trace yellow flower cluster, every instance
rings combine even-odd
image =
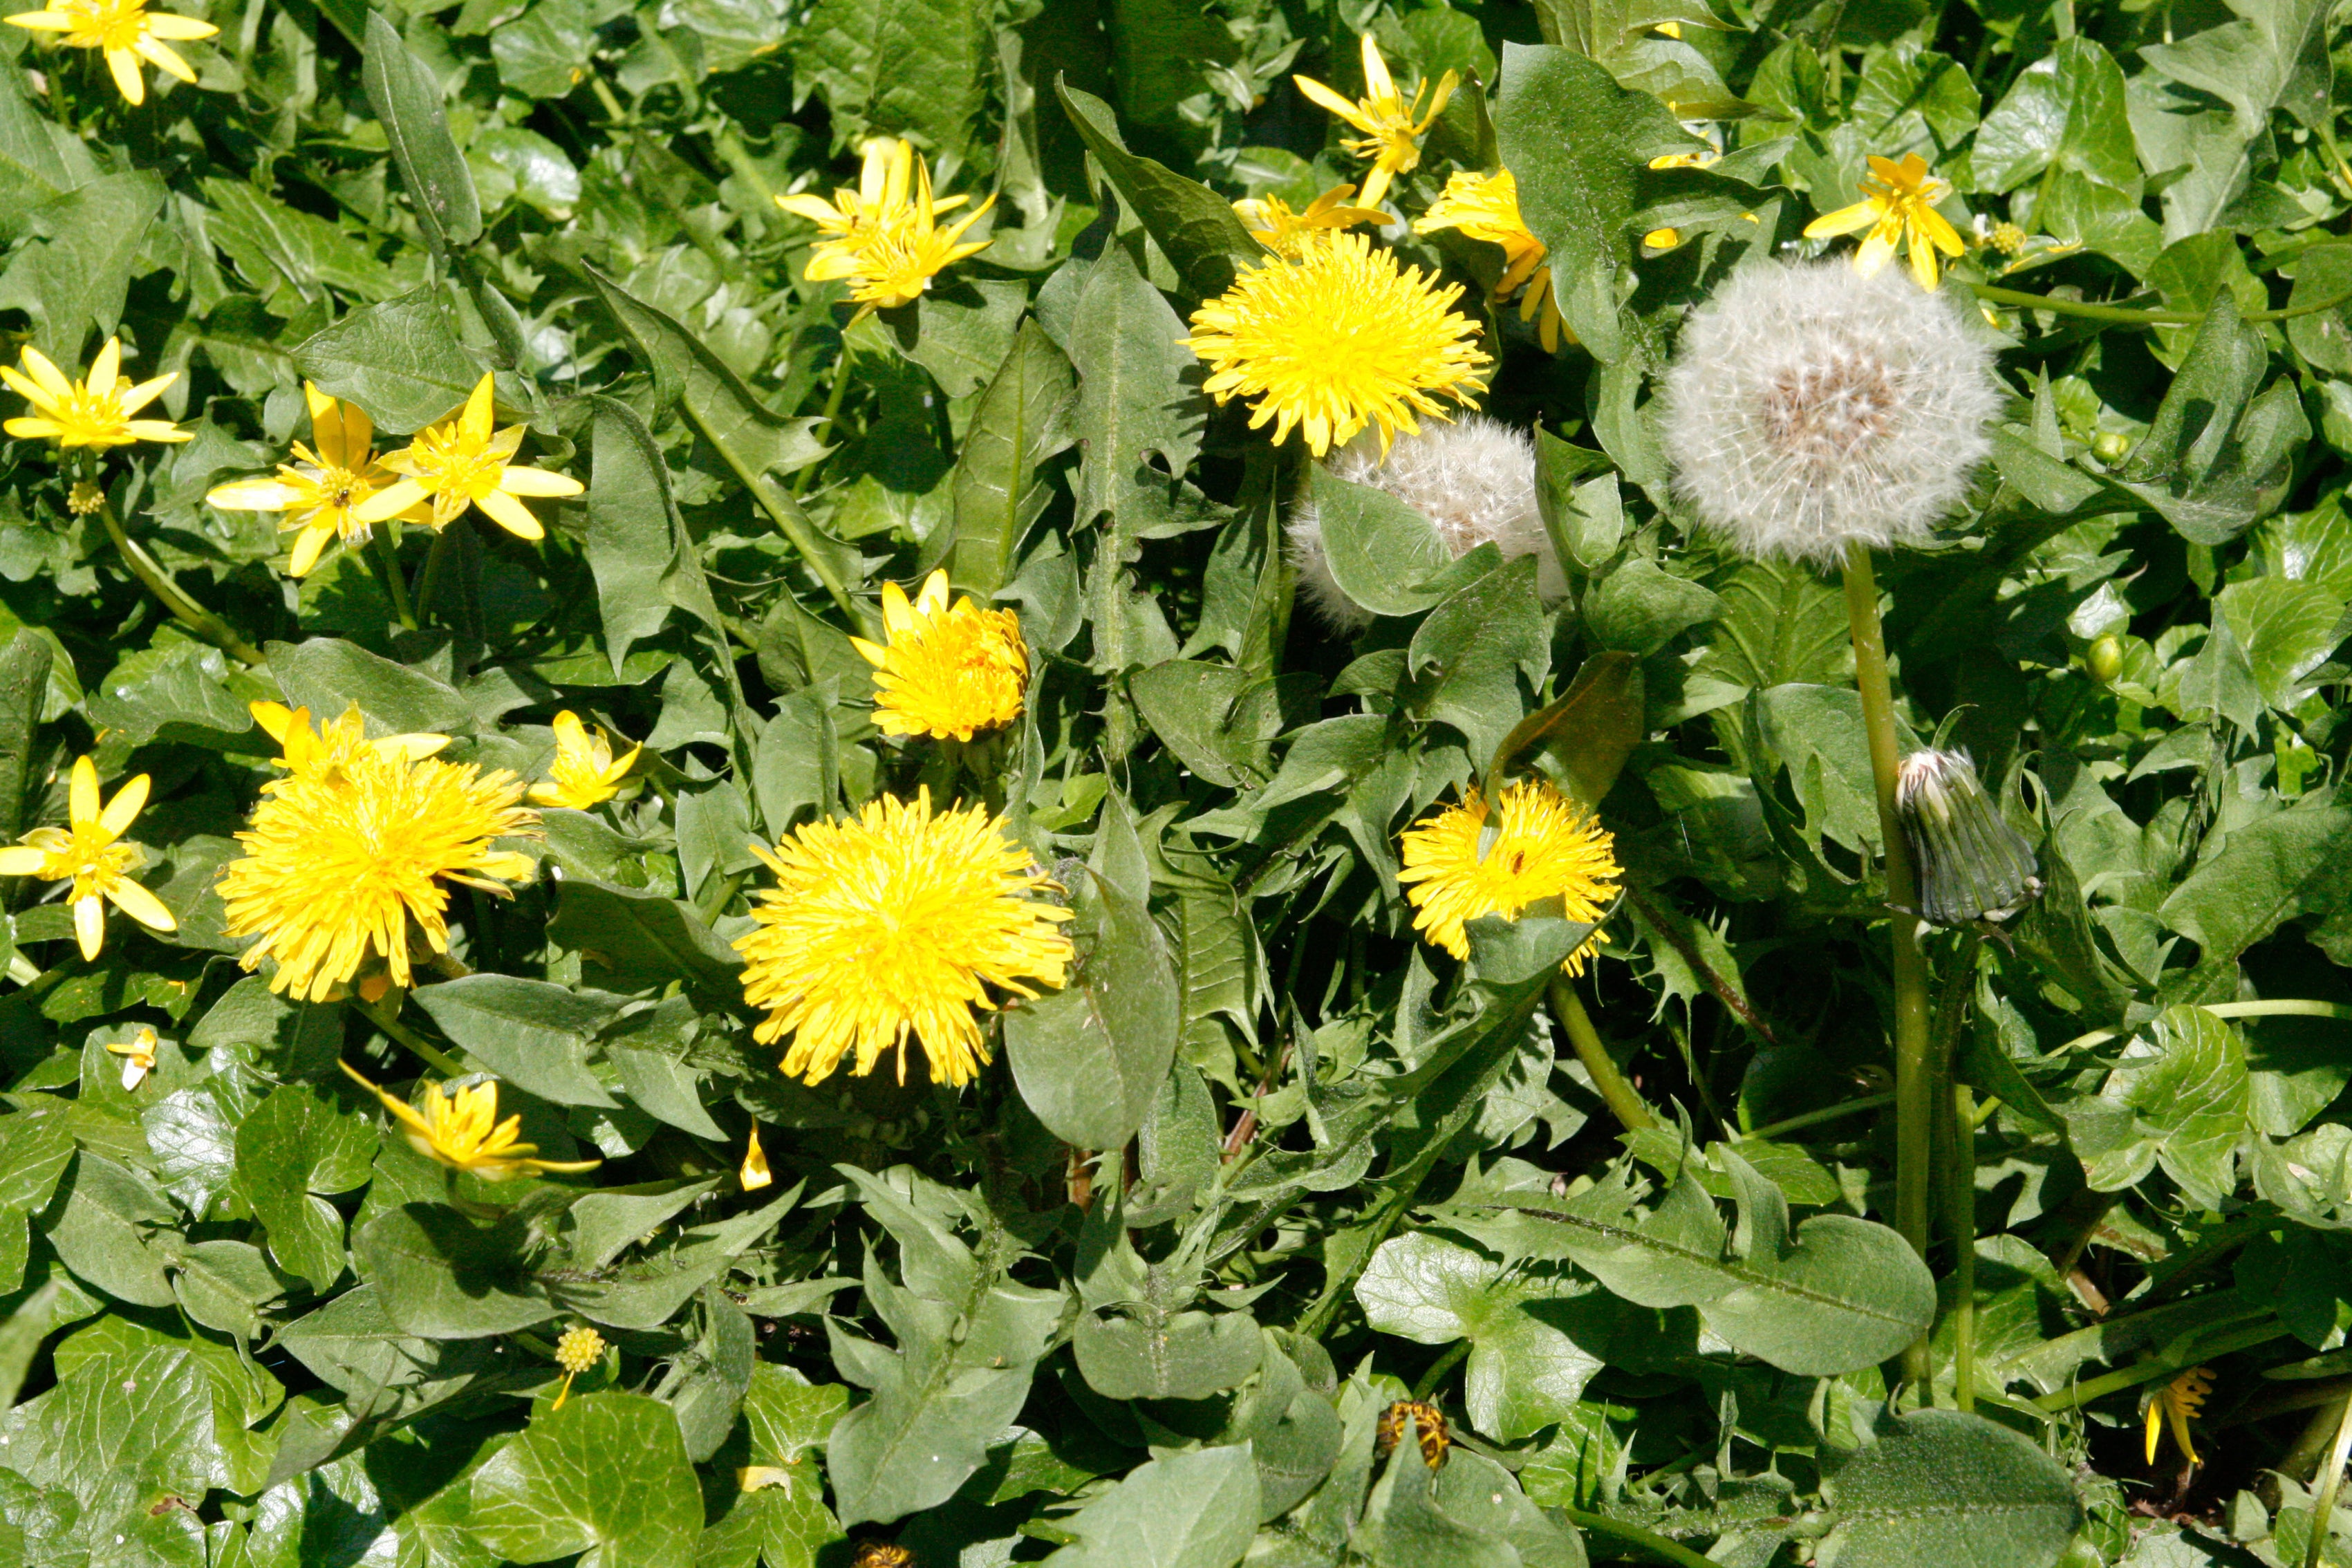
[[[782,195],[774,199],[782,209],[816,223],[824,237],[816,246],[803,275],[812,281],[847,280],[860,318],[874,310],[909,304],[929,288],[931,279],[949,266],[985,248],[992,240],[963,242],[962,236],[994,205],[993,194],[950,226],[940,228],[936,217],[963,205],[969,198],[961,195],[935,199],[928,166],[903,138],[874,138],[863,144],[860,187],[837,190],[832,204],[812,194]]]

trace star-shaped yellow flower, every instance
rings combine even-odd
[[[1869,230],[1854,255],[1854,266],[1865,276],[1874,276],[1902,248],[1906,249],[1911,272],[1923,289],[1935,290],[1939,279],[1937,252],[1955,258],[1965,253],[1963,238],[1934,207],[1952,193],[1950,184],[1932,175],[1925,160],[1914,153],[1898,162],[1872,154],[1867,161],[1873,175],[1860,182],[1865,199],[1814,219],[1803,231],[1806,237],[1826,237]]]
[[[276,793],[296,779],[330,781],[341,777],[353,760],[365,751],[415,762],[436,755],[450,743],[449,736],[434,733],[406,733],[368,740],[360,706],[352,701],[342,716],[314,730],[308,708],[289,710],[278,702],[253,701],[247,707],[257,724],[281,746],[281,755],[272,760],[274,765],[286,771],[290,778],[265,782],[260,787],[266,793]]]
[[[820,250],[845,242],[859,243],[903,219],[911,210],[907,197],[913,180],[914,151],[910,143],[901,138],[874,137],[861,143],[862,164],[859,189],[836,188],[834,204],[808,192],[775,196],[776,204],[785,211],[813,220],[829,238],[821,244]],[[959,195],[933,201],[934,216],[963,205],[969,198]]]
[[[490,1183],[547,1173],[571,1173],[596,1168],[602,1161],[560,1162],[537,1159],[537,1146],[519,1141],[520,1114],[498,1121],[498,1082],[493,1079],[436,1086],[427,1093],[423,1112],[365,1079],[345,1062],[342,1070],[375,1096],[395,1117],[407,1142],[419,1154]]]
[[[837,207],[805,195],[776,198],[786,210],[812,219],[831,237],[817,245],[803,275],[812,281],[847,279],[861,317],[877,309],[897,308],[919,299],[942,269],[987,247],[993,240],[963,243],[962,237],[993,205],[993,194],[947,229],[937,226],[937,216],[964,204],[965,195],[935,198],[927,165],[903,139],[867,142],[859,193],[836,192]]]
[[[61,447],[89,447],[101,449],[144,441],[177,444],[193,438],[170,421],[134,418],[135,414],[178,378],[174,372],[135,385],[120,374],[120,341],[111,337],[99,352],[83,381],[70,381],[48,357],[28,345],[21,349],[21,371],[0,365],[0,381],[26,398],[35,414],[9,419],[0,428],[18,438],[54,440]]]
[[[526,429],[522,425],[496,429],[493,377],[486,373],[462,408],[415,436],[410,446],[379,458],[382,468],[404,477],[355,507],[352,521],[365,526],[404,515],[429,499],[424,521],[438,531],[474,506],[515,536],[535,541],[545,537],[542,526],[517,497],[569,497],[583,493],[583,486],[570,478],[512,463]]]
[[[372,447],[373,424],[358,406],[327,395],[307,381],[303,388],[310,413],[314,447],[294,442],[295,465],[278,465],[277,478],[235,481],[214,488],[205,498],[210,505],[224,510],[282,512],[282,530],[299,531],[286,572],[298,580],[313,569],[326,545],[339,538],[352,547],[366,542],[373,530],[356,517],[356,509],[396,479],[376,461]],[[429,510],[422,502],[401,515],[409,521],[427,522]]]
[[[533,805],[586,810],[622,793],[625,781],[643,751],[642,745],[633,746],[624,756],[614,757],[612,737],[600,728],[593,737],[575,713],[562,710],[551,721],[559,750],[549,766],[549,780],[531,786],[527,795]]]
[[[70,773],[68,827],[47,826],[32,829],[19,845],[0,849],[0,876],[35,876],[47,880],[73,882],[69,898],[79,950],[86,960],[95,961],[101,952],[106,902],[110,902],[139,922],[160,933],[177,931],[175,918],[156,896],[129,876],[144,862],[144,852],[136,845],[117,842],[142,809],[150,792],[150,777],[143,773],[131,778],[101,810],[99,779],[92,759],[85,755],[77,761]]]
[[[1344,183],[1313,199],[1303,211],[1294,211],[1280,196],[1271,195],[1234,203],[1234,209],[1256,239],[1279,255],[1295,258],[1303,247],[1326,233],[1346,229],[1360,223],[1387,224],[1387,214],[1376,209],[1346,205],[1355,193],[1355,186]]]
[[[100,49],[120,92],[131,106],[142,104],[146,91],[140,62],[143,60],[182,81],[193,84],[197,79],[192,67],[163,40],[188,41],[214,37],[219,30],[212,24],[173,13],[147,11],[144,0],[58,0],[45,9],[8,16],[5,22],[31,31],[64,34],[66,47]]]
[[[1517,200],[1515,176],[1507,168],[1491,174],[1465,171],[1452,175],[1440,197],[1414,225],[1415,232],[1424,234],[1449,227],[1503,248],[1507,268],[1494,289],[1493,299],[1498,304],[1521,289],[1520,320],[1538,320],[1538,337],[1547,353],[1558,353],[1563,335],[1574,342],[1574,335],[1566,330],[1552,289],[1546,246],[1527,228]]]
[[[1400,92],[1372,37],[1367,32],[1360,40],[1365,97],[1352,102],[1322,82],[1300,74],[1293,78],[1301,93],[1363,134],[1342,143],[1353,154],[1374,159],[1360,198],[1368,206],[1378,205],[1395,176],[1418,166],[1419,139],[1447,103],[1458,81],[1457,73],[1448,70],[1439,80],[1424,111],[1422,103],[1430,84],[1419,82],[1409,103]]]

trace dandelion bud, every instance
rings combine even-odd
[[[1327,466],[1339,479],[1381,489],[1429,519],[1452,555],[1459,558],[1483,543],[1494,542],[1506,560],[1531,554],[1538,558],[1538,592],[1549,601],[1566,595],[1566,579],[1543,523],[1536,497],[1534,445],[1528,432],[1475,415],[1451,424],[1424,426],[1417,434],[1399,436],[1383,459],[1376,442],[1360,437],[1333,453]],[[1297,506],[1287,527],[1291,557],[1310,601],[1326,623],[1342,631],[1360,629],[1373,618],[1342,593],[1328,566],[1318,509],[1310,500]]]
[[[1429,1468],[1434,1471],[1443,1466],[1451,1442],[1444,1415],[1433,1403],[1418,1400],[1401,1400],[1391,1403],[1379,1418],[1376,1428],[1376,1449],[1381,1458],[1390,1455],[1402,1438],[1408,1416],[1413,1422],[1420,1451]]]
[[[1897,780],[1897,815],[1918,870],[1920,914],[1936,925],[1951,926],[2002,921],[2016,913],[2043,890],[2032,845],[2008,823],[1983,788],[1967,752],[1923,750],[1903,759]]]
[[[1838,563],[1852,544],[1879,549],[1925,541],[1932,525],[1963,497],[1973,471],[1990,449],[1986,426],[2003,401],[1989,345],[1974,337],[1952,306],[1890,270],[1871,278],[1833,260],[1816,264],[1764,262],[1741,269],[1688,319],[1664,386],[1664,436],[1680,496],[1747,555]]]

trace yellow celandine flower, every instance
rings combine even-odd
[[[537,1159],[537,1145],[520,1142],[520,1115],[498,1120],[498,1082],[494,1079],[436,1085],[426,1091],[423,1111],[371,1082],[347,1063],[340,1064],[350,1078],[375,1095],[398,1121],[406,1142],[420,1154],[450,1168],[494,1184],[518,1176],[583,1172],[599,1166],[602,1161],[562,1162]]]
[[[1923,289],[1935,290],[1939,280],[1937,253],[1957,258],[1965,252],[1962,237],[1934,206],[1951,194],[1951,184],[1931,174],[1924,159],[1915,153],[1898,162],[1872,154],[1867,160],[1872,174],[1860,182],[1865,199],[1812,220],[1803,231],[1806,237],[1828,237],[1869,229],[1855,254],[1854,266],[1865,276],[1874,276],[1901,247],[1906,250],[1911,272]]]
[[[1476,788],[1402,835],[1403,870],[1398,876],[1417,912],[1413,925],[1426,939],[1459,960],[1470,954],[1465,922],[1488,914],[1513,920],[1529,904],[1558,897],[1565,919],[1580,922],[1597,921],[1613,897],[1621,868],[1613,858],[1613,837],[1545,779],[1529,779],[1507,785],[1499,795],[1496,834],[1485,843],[1491,807]],[[1597,931],[1562,963],[1566,973],[1580,975],[1602,934]]]
[[[822,232],[830,237],[819,246],[820,252],[838,247],[845,240],[854,246],[908,218],[912,211],[907,196],[913,183],[915,154],[911,144],[902,138],[873,137],[861,143],[861,174],[859,189],[836,188],[834,204],[807,192],[775,196],[774,201],[785,211],[817,223]],[[933,200],[934,216],[961,206],[969,197],[957,195]]]
[[[365,735],[365,721],[356,701],[352,703],[341,717],[313,730],[308,708],[290,710],[275,701],[250,701],[247,708],[257,725],[281,746],[281,754],[271,762],[296,778],[331,782],[341,779],[349,764],[362,753],[375,752],[413,761],[433,756],[451,743],[449,736],[435,733],[397,734],[371,740]],[[291,779],[265,781],[260,789],[273,794],[287,787]]]
[[[1374,163],[1365,181],[1360,199],[1368,207],[1379,205],[1396,175],[1415,169],[1420,160],[1419,140],[1446,104],[1458,83],[1457,73],[1449,69],[1439,80],[1424,111],[1422,102],[1430,84],[1419,81],[1409,103],[1400,92],[1370,33],[1360,37],[1360,59],[1366,96],[1353,102],[1323,83],[1300,74],[1293,78],[1301,93],[1363,134],[1343,141],[1342,145],[1354,155],[1371,158]]]
[[[382,468],[404,477],[357,505],[352,521],[366,526],[405,515],[429,499],[422,521],[436,531],[446,527],[473,505],[515,536],[534,541],[543,538],[543,527],[517,497],[562,498],[583,494],[583,488],[576,479],[511,462],[526,431],[521,425],[496,430],[493,377],[486,373],[462,408],[413,437],[411,446],[386,454],[378,460]]]
[[[531,836],[537,815],[520,805],[523,784],[509,773],[408,756],[373,745],[348,754],[332,774],[296,773],[257,804],[249,830],[236,836],[247,852],[224,868],[219,886],[227,909],[226,935],[258,938],[239,959],[248,972],[271,958],[278,965],[270,988],[301,1000],[322,1001],[336,995],[372,958],[383,962],[393,985],[409,985],[411,941],[418,931],[433,952],[447,952],[446,879],[499,895],[533,874],[529,857],[492,847],[499,836]]]
[[[1558,353],[1564,334],[1571,343],[1575,336],[1566,331],[1552,289],[1551,269],[1544,264],[1548,247],[1526,227],[1517,195],[1515,176],[1507,169],[1491,174],[1460,171],[1452,175],[1440,197],[1412,226],[1422,235],[1451,227],[1471,237],[1496,245],[1505,251],[1506,268],[1492,294],[1498,304],[1521,289],[1520,319],[1538,319],[1539,341],[1547,353]]]
[[[2151,1467],[2157,1460],[2162,1430],[2168,1424],[2176,1444],[2187,1460],[2193,1465],[2200,1462],[2188,1425],[2189,1418],[2198,1415],[2210,1393],[2214,1379],[2210,1368],[2200,1366],[2183,1372],[2158,1389],[2148,1404],[2146,1421],[2146,1460]]]
[[[1252,429],[1275,421],[1277,445],[1298,427],[1317,458],[1377,422],[1383,454],[1398,431],[1417,432],[1416,413],[1445,417],[1435,394],[1466,405],[1486,385],[1478,371],[1490,361],[1475,345],[1476,326],[1452,308],[1463,292],[1459,285],[1440,286],[1359,235],[1337,232],[1297,259],[1246,269],[1224,293],[1192,313],[1193,336],[1184,341],[1213,370],[1203,388],[1221,404],[1237,395],[1255,403]]]
[[[1270,195],[1233,203],[1253,237],[1280,256],[1295,258],[1325,233],[1347,228],[1360,223],[1387,224],[1389,216],[1374,208],[1346,205],[1356,191],[1352,184],[1343,184],[1314,198],[1303,211],[1294,211],[1280,196]]]
[[[887,645],[851,638],[856,648],[875,668],[876,723],[885,733],[970,741],[976,731],[1007,725],[1020,715],[1030,668],[1016,611],[982,608],[967,596],[950,606],[947,573],[934,570],[912,603],[896,583],[885,583],[880,595]]]
[[[908,1036],[919,1041],[935,1080],[962,1086],[990,1058],[974,1010],[994,1009],[990,986],[1024,999],[1064,985],[1074,948],[1057,928],[1071,912],[1031,896],[1050,886],[1029,857],[983,809],[933,811],[927,786],[912,804],[887,795],[868,803],[856,818],[811,823],[784,837],[772,852],[752,847],[778,879],[751,909],[756,928],[733,944],[746,958],[742,984],[748,1003],[767,1012],[753,1032],[761,1044],[793,1036],[782,1070],[817,1084],[854,1051],[853,1074],[866,1076],[886,1050],[897,1049],[899,1080],[904,1082]]]
[[[533,805],[586,810],[624,792],[624,783],[643,751],[640,744],[615,760],[612,737],[600,728],[592,737],[579,718],[570,710],[561,710],[551,721],[558,751],[549,766],[549,780],[531,785],[528,795]]]
[[[144,0],[58,0],[43,10],[8,16],[7,23],[31,31],[64,34],[66,47],[100,49],[121,94],[133,107],[144,103],[145,87],[140,61],[145,61],[184,82],[194,84],[197,76],[186,61],[163,40],[191,41],[216,36],[218,29],[212,24],[173,13],[147,11]]]
[[[75,762],[68,783],[68,826],[45,826],[32,829],[17,846],[0,848],[0,876],[29,876],[73,884],[68,897],[79,951],[86,961],[95,961],[101,952],[106,902],[110,902],[136,921],[159,933],[175,931],[176,919],[155,895],[129,876],[144,862],[144,852],[136,845],[118,842],[143,807],[150,792],[150,776],[142,773],[129,780],[101,809],[99,780],[92,758],[85,755]]]
[[[773,1184],[773,1174],[761,1142],[758,1125],[754,1123],[749,1134],[745,1155],[739,1171],[739,1177],[742,1187],[746,1192],[762,1189]]]
[[[555,1349],[556,1362],[564,1373],[563,1383],[549,1409],[560,1410],[567,1400],[574,1377],[596,1365],[607,1350],[607,1343],[594,1329],[583,1325],[568,1329],[559,1337]]]
[[[310,415],[314,447],[294,442],[295,465],[278,465],[277,478],[235,481],[214,488],[205,499],[221,510],[282,512],[281,531],[299,531],[286,572],[298,580],[311,572],[328,543],[339,539],[353,548],[369,541],[373,528],[357,518],[357,509],[395,480],[395,476],[377,462],[372,447],[373,424],[358,406],[327,395],[307,381],[303,388]],[[399,515],[406,521],[425,522],[430,514],[422,501]]]
[[[106,1042],[106,1050],[125,1058],[121,1069],[121,1087],[126,1092],[135,1090],[155,1066],[159,1043],[154,1029],[142,1026],[129,1042]]]
[[[21,371],[0,365],[0,380],[31,404],[35,415],[8,419],[0,428],[18,438],[54,440],[62,448],[86,447],[102,449],[138,442],[177,443],[194,438],[169,421],[138,418],[133,416],[178,378],[174,372],[135,385],[120,374],[121,349],[119,339],[110,338],[98,353],[84,380],[69,380],[49,358],[28,345],[20,350]]]
[[[935,198],[927,164],[903,139],[866,143],[860,193],[837,192],[838,208],[806,194],[776,198],[786,210],[813,219],[832,237],[816,246],[803,276],[813,281],[847,279],[861,319],[874,310],[909,304],[929,288],[931,279],[949,266],[987,248],[993,239],[964,243],[961,237],[994,205],[993,194],[946,229],[936,226],[937,216],[964,204],[965,195]],[[906,198],[910,184],[915,194],[911,204]]]

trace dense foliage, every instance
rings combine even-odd
[[[36,377],[0,397],[0,1561],[41,1564],[840,1564],[1316,1565],[2352,1563],[2352,1511],[2332,1511],[2352,1418],[2352,816],[2341,644],[2352,631],[2352,200],[2325,0],[509,0],[187,4],[217,35],[112,0],[0,28],[0,322],[9,366],[160,386],[121,446],[59,446],[83,417]],[[1774,255],[1851,257],[1874,156],[1921,193],[1886,272],[1998,352],[1990,455],[1932,539],[1847,574],[1741,552],[1678,498],[1661,388],[1692,307]],[[1272,266],[1251,229],[1348,183],[1389,211],[1356,218],[1357,298],[1458,285],[1443,405],[1534,432],[1539,536],[1463,552],[1343,452],[1321,465],[1223,384],[1194,312]],[[798,995],[887,1010],[866,951],[804,929],[886,799],[939,813],[902,877],[946,867],[1001,812],[1003,946],[964,1050],[844,1032],[823,1052]],[[1456,957],[1416,933],[1402,832],[1507,778],[1596,808],[1618,870],[1573,900],[1468,920]],[[1890,890],[1873,723],[1890,715],[1905,744],[1969,750],[2040,891],[1923,936]],[[429,777],[476,837],[433,868],[362,973],[299,945],[376,870],[325,854],[355,791]],[[871,658],[935,570],[976,606],[957,635],[1001,712],[945,740],[883,708]],[[281,532],[279,463],[363,468],[368,440],[429,471],[436,440],[490,464],[478,495],[372,481],[398,516]],[[896,293],[816,214],[895,155],[906,137],[940,210]],[[1370,64],[1419,112],[1385,192],[1324,98],[1364,98]],[[1422,219],[1454,176],[1511,172],[1524,225],[1505,241]],[[1864,701],[1854,638],[1883,625],[1894,707]],[[1284,530],[1312,515],[1327,579],[1303,587]],[[531,827],[493,772],[546,785]]]

